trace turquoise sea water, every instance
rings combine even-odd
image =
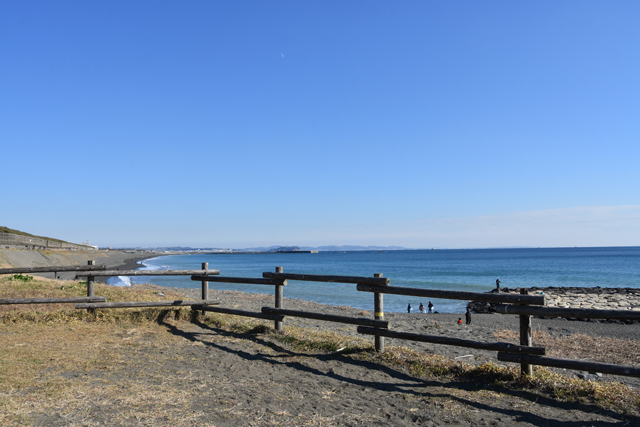
[[[209,262],[209,269],[219,269],[222,276],[230,276],[260,278],[265,271],[274,272],[276,266],[282,266],[287,273],[369,276],[379,272],[391,279],[391,285],[412,287],[485,292],[495,288],[495,279],[500,278],[502,287],[547,287],[551,286],[604,287],[627,287],[640,288],[640,247],[606,247],[600,248],[487,249],[461,250],[416,250],[373,252],[274,254],[211,254],[161,256],[143,262],[143,269],[199,269],[202,262]],[[350,306],[369,310],[373,309],[373,293],[357,292],[354,285],[344,284],[290,281],[284,290],[284,297],[308,300],[326,304]],[[168,287],[200,288],[200,282],[194,282],[186,277],[150,277],[131,278],[134,283],[151,283]],[[416,311],[420,302],[427,304],[427,299],[392,295],[384,295],[385,312],[404,312],[409,302]],[[210,288],[272,294],[274,288],[270,286],[209,283]],[[439,312],[463,312],[466,302],[434,299],[433,302]]]

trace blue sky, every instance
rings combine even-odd
[[[398,245],[407,247],[586,246],[640,245],[640,3],[635,1],[438,2],[434,1],[269,2],[193,1],[36,2],[7,0],[0,5],[0,142],[2,146],[0,224],[32,233],[105,246],[178,245],[237,248],[262,245]]]

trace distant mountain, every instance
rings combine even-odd
[[[259,247],[255,247],[239,249],[235,249],[232,251],[237,252],[273,252],[278,251],[276,250],[280,248],[283,246],[277,245],[279,246]]]
[[[202,252],[206,251],[215,252],[224,251],[231,252],[231,249],[211,248],[198,248],[179,246],[172,246],[168,247],[141,247],[121,248],[118,249],[124,249],[147,250],[151,251],[162,252],[166,251],[169,252]]]
[[[407,248],[399,246],[362,246],[352,245],[330,246],[309,247],[309,246],[278,246],[260,247],[255,247],[239,249],[205,248],[197,248],[180,246],[162,247],[136,247],[131,249],[160,251],[183,252],[200,252],[204,251],[219,252],[276,252],[315,251],[327,251],[332,252],[355,251],[367,251],[390,250],[406,250]]]
[[[269,250],[269,252],[292,252],[301,251],[301,248],[297,246],[282,246],[277,248]]]
[[[315,248],[309,247],[301,247],[300,250],[307,250],[330,251],[360,251],[383,250],[406,250],[407,248],[399,246],[368,246],[346,245],[342,245],[340,246],[320,246]]]
[[[305,251],[359,251],[382,250],[406,250],[407,248],[399,246],[368,246],[346,245],[337,246],[333,245],[327,246],[312,247],[308,246],[279,246],[261,247],[247,248],[237,251],[274,252],[285,250],[292,251],[300,250]]]

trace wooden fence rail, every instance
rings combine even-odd
[[[252,278],[235,277],[221,276],[207,276],[195,275],[191,277],[191,280],[197,281],[201,281],[205,280],[209,282],[229,283],[244,284],[272,285],[281,285],[285,286],[288,282],[285,280],[276,279]]]
[[[0,274],[22,274],[52,272],[86,271],[91,271],[106,270],[106,265],[76,265],[74,266],[58,266],[42,267],[20,268],[6,268],[0,269]]]
[[[545,295],[525,295],[501,293],[487,293],[459,291],[452,291],[429,289],[388,286],[379,286],[364,284],[357,284],[357,290],[359,291],[422,297],[429,298],[435,298],[474,301],[501,303],[545,305]]]
[[[370,335],[379,335],[391,338],[441,344],[486,350],[492,350],[505,352],[522,354],[545,355],[545,348],[541,347],[531,347],[499,342],[483,342],[447,337],[411,333],[388,330],[382,330],[369,327],[361,326],[357,329],[358,333]]]
[[[263,272],[263,278],[281,279],[285,279],[303,281],[326,282],[348,283],[353,284],[357,284],[388,285],[391,279],[379,277],[344,276],[318,275],[287,273],[279,273]]]
[[[340,323],[371,326],[381,328],[388,328],[390,322],[382,320],[376,320],[326,314],[310,312],[284,309],[280,309],[268,307],[262,307],[261,312],[267,314],[277,314],[281,315],[319,320]]]
[[[196,275],[200,276],[211,275],[218,275],[220,270],[108,270],[106,271],[99,271],[83,274],[78,274],[77,277],[81,277],[92,276],[96,277],[115,276],[189,276]]]
[[[65,298],[18,298],[0,299],[0,305],[19,304],[47,304],[70,303],[78,303],[101,302],[105,302],[107,298],[103,297],[69,297]]]
[[[221,307],[201,306],[192,306],[192,309],[197,310],[212,312],[235,315],[247,317],[257,318],[283,322],[284,317],[285,316],[246,311]]]
[[[499,361],[536,365],[584,371],[604,373],[615,375],[640,377],[640,368],[627,366],[574,360],[543,357],[520,354],[511,354],[499,351],[498,356]]]
[[[541,317],[557,317],[572,318],[626,320],[640,320],[640,311],[626,310],[610,310],[588,309],[553,307],[540,307],[530,306],[508,305],[497,305],[493,307],[497,313],[504,314],[531,315]]]
[[[116,308],[150,307],[181,306],[203,306],[219,304],[221,303],[216,300],[210,300],[206,301],[200,300],[177,300],[173,301],[140,301],[126,302],[82,303],[76,304],[75,309]]]

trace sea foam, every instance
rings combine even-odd
[[[111,286],[126,287],[130,287],[131,285],[131,281],[129,277],[125,276],[113,276],[106,279],[106,283]]]

